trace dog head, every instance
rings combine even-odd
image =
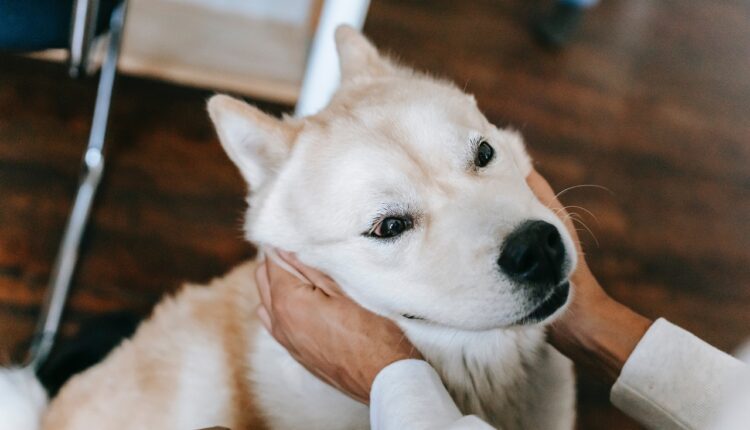
[[[374,312],[398,320],[409,319],[466,330],[482,330],[547,320],[567,303],[569,276],[576,263],[575,246],[560,220],[535,198],[525,181],[531,166],[518,132],[496,128],[481,114],[474,99],[453,85],[400,67],[382,56],[359,32],[343,26],[336,33],[343,83],[328,106],[318,114],[300,119],[275,119],[242,102],[225,96],[214,96],[207,107],[225,149],[251,187],[245,227],[248,240],[295,252],[300,260],[329,274],[354,300]]]

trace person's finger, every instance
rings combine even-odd
[[[257,309],[256,312],[261,322],[266,329],[269,333],[273,333],[273,326],[270,315],[264,306],[260,305]]]
[[[275,340],[291,352],[293,349],[293,345],[290,341],[283,327],[276,327],[279,326],[283,326],[281,319],[278,324],[274,324],[273,313],[266,309],[263,305],[259,305],[255,312],[262,324]]]
[[[281,290],[289,290],[290,288],[302,286],[307,286],[311,287],[313,285],[305,285],[305,281],[287,270],[271,258],[266,258],[266,270],[269,282],[273,287],[271,291],[271,295],[275,296],[281,293]],[[276,251],[276,252],[278,256],[278,251]]]
[[[548,182],[535,169],[527,177],[527,183],[541,203],[551,209],[555,214],[564,224],[573,239],[577,249],[580,251],[580,241],[571,218],[565,208],[559,200]]]
[[[319,288],[327,295],[331,296],[335,295],[337,296],[342,294],[340,287],[327,275],[315,269],[309,267],[300,262],[293,254],[280,250],[276,252],[285,262],[297,270],[311,282],[314,286]]]
[[[541,202],[550,207],[556,209],[562,206],[555,196],[554,192],[549,184],[536,170],[532,170],[527,179],[528,184],[534,193]]]
[[[271,314],[273,320],[281,319],[286,320],[300,308],[304,306],[318,293],[325,298],[325,294],[321,290],[314,287],[313,284],[298,275],[289,272],[290,269],[285,268],[271,259],[267,259],[265,264],[268,283],[269,284],[268,293],[271,298],[271,305],[266,307],[267,311]]]
[[[272,301],[269,278],[268,279],[267,267],[266,267],[268,260],[260,265],[256,270],[255,276],[257,289],[258,289],[261,300],[262,305],[267,309],[272,309]]]

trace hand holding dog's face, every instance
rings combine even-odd
[[[421,357],[400,329],[392,321],[365,310],[337,291],[335,283],[325,275],[300,263],[291,255],[279,253],[285,262],[301,273],[307,280],[303,281],[285,270],[268,258],[256,271],[256,282],[262,300],[258,313],[263,325],[293,357],[317,377],[357,400],[368,404],[372,384],[377,374],[389,364],[404,359]]]
[[[340,29],[336,37],[342,64],[342,86],[326,110],[310,118],[277,120],[239,101],[218,95],[209,102],[209,109],[225,149],[253,188],[246,224],[248,239],[295,252],[302,262],[321,269],[337,281],[352,299],[374,312],[405,324],[447,327],[464,330],[484,330],[542,321],[557,313],[568,298],[568,278],[576,263],[576,251],[560,220],[534,196],[525,181],[531,166],[518,133],[495,128],[479,111],[473,98],[452,85],[401,68],[381,57],[363,37],[350,29]]]

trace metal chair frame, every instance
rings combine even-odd
[[[81,177],[73,205],[52,270],[46,298],[43,305],[38,325],[31,344],[27,365],[36,370],[45,362],[51,350],[59,328],[72,277],[77,263],[80,244],[90,213],[96,191],[101,180],[104,167],[105,138],[114,82],[121,45],[128,0],[124,0],[113,12],[110,21],[109,41],[106,54],[101,68],[89,140],[83,156]],[[79,74],[87,69],[88,56],[94,30],[96,2],[92,0],[77,0],[74,10],[71,57],[71,74]]]
[[[77,77],[85,75],[88,71],[89,55],[96,31],[97,20],[99,4],[99,0],[75,0],[73,4],[73,9],[70,38],[69,63],[69,74],[73,77]]]
[[[101,67],[93,117],[88,143],[83,156],[81,176],[73,205],[52,270],[45,299],[27,359],[26,365],[37,371],[45,362],[51,351],[59,329],[72,278],[78,261],[80,244],[89,218],[95,195],[103,174],[105,141],[113,88],[121,46],[128,1],[124,0],[113,12],[110,21],[109,40],[105,57]],[[326,105],[338,85],[339,77],[333,34],[338,24],[347,23],[361,29],[371,0],[325,0],[309,53],[301,90],[295,111],[296,116],[312,115]],[[90,53],[95,33],[99,0],[75,0],[72,19],[69,72],[74,78],[88,73]]]

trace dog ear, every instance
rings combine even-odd
[[[217,95],[208,100],[208,112],[216,129],[221,143],[229,158],[233,161],[252,188],[256,189],[261,186],[275,170],[279,168],[289,154],[295,134],[294,129],[283,121],[265,113],[254,107],[244,102],[225,95]]]
[[[336,30],[335,34],[336,46],[339,58],[342,82],[345,82],[360,78],[370,78],[389,75],[397,73],[397,67],[386,58],[380,55],[375,47],[358,31],[352,27],[347,25],[341,25]]]

